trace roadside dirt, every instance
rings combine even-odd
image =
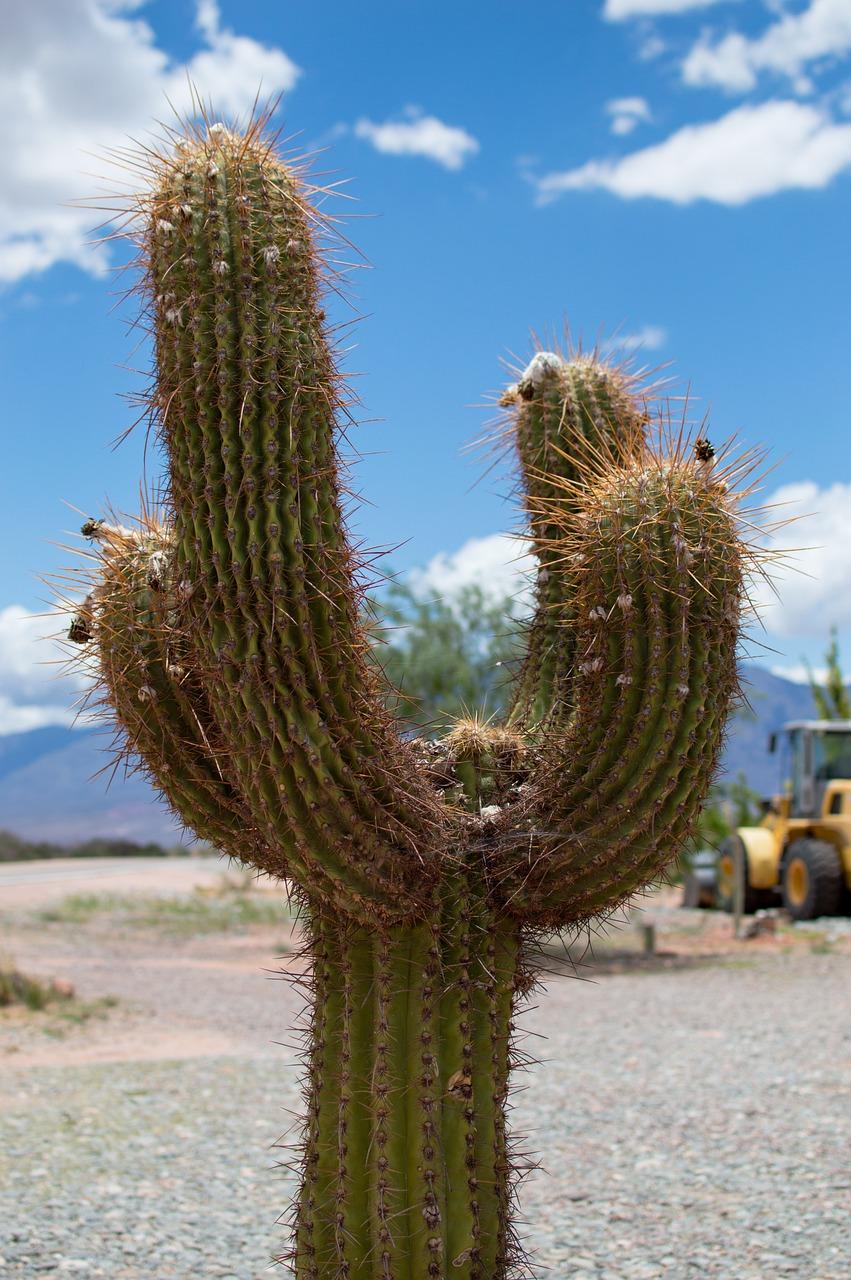
[[[76,1020],[53,1008],[34,1014],[0,1009],[0,1061],[19,1067],[164,1060],[244,1053],[246,1044],[276,1047],[269,1037],[268,982],[298,978],[304,971],[298,930],[280,888],[267,880],[254,882],[247,895],[251,901],[280,905],[280,922],[249,925],[241,929],[184,937],[171,934],[167,918],[159,928],[128,928],[119,914],[104,910],[79,923],[41,918],[71,894],[171,897],[208,902],[232,898],[235,879],[219,859],[186,859],[103,860],[98,860],[8,864],[0,870],[0,918],[3,924],[0,956],[31,976],[70,981],[83,1008]],[[640,908],[598,933],[575,938],[569,945],[553,938],[540,958],[546,973],[596,979],[606,974],[667,971],[714,963],[742,964],[763,957],[827,952],[851,955],[851,922],[825,922],[808,929],[772,922],[777,929],[748,939],[733,938],[731,919],[719,913],[679,910],[677,889],[666,889],[644,899]],[[645,953],[643,926],[655,926],[655,951]]]

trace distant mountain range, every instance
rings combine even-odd
[[[103,836],[172,845],[180,839],[179,827],[141,775],[125,776],[121,769],[110,780],[110,771],[95,777],[110,760],[105,750],[110,738],[101,731],[52,726],[0,737],[0,828],[30,840],[46,840],[62,844]]]
[[[126,777],[122,771],[97,775],[108,761],[104,749],[108,740],[102,732],[53,726],[0,737],[0,827],[28,839],[69,843],[98,836],[173,844],[181,837],[177,824],[140,774]],[[787,721],[816,715],[809,688],[776,676],[751,663],[745,667],[745,686],[754,718],[739,714],[732,722],[724,757],[722,778],[732,779],[742,771],[753,789],[765,795],[775,792],[780,784],[777,758],[767,754],[767,734]]]
[[[722,763],[721,781],[732,780],[740,773],[744,774],[750,786],[761,795],[767,796],[778,792],[782,785],[779,756],[768,754],[767,743],[769,734],[791,720],[816,718],[817,713],[809,686],[778,677],[755,664],[744,664],[743,669],[743,688],[751,709],[746,708],[732,720]]]

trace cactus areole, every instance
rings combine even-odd
[[[277,157],[257,124],[239,132],[208,124],[188,129],[150,162],[149,182],[136,209],[146,308],[156,345],[152,412],[169,461],[166,511],[129,529],[93,519],[83,529],[97,550],[95,582],[70,634],[97,658],[100,688],[125,741],[187,827],[228,854],[290,882],[304,907],[312,976],[304,1126],[290,1265],[298,1280],[503,1280],[523,1267],[512,1219],[515,1172],[506,1124],[514,1009],[529,980],[529,946],[544,933],[603,918],[657,876],[689,833],[711,780],[736,684],[736,653],[746,560],[730,463],[679,438],[667,447],[650,444],[648,408],[633,378],[596,357],[538,352],[502,398],[505,430],[516,448],[537,571],[537,604],[510,711],[502,725],[466,719],[435,743],[400,736],[361,616],[363,578],[341,515],[341,465],[336,452],[344,401],[320,306],[323,223],[300,176]]]

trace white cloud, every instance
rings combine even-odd
[[[531,574],[534,563],[527,541],[507,534],[494,534],[486,537],[470,539],[458,550],[452,553],[442,552],[433,557],[425,567],[413,570],[409,576],[410,583],[414,590],[423,595],[432,593],[442,597],[450,598],[466,586],[478,585],[497,602],[510,596],[515,599],[519,608],[524,608],[531,598]]]
[[[808,65],[820,59],[840,57],[851,49],[851,3],[847,0],[813,0],[802,12],[784,14],[759,37],[749,38],[734,32],[715,42],[708,36],[702,37],[686,57],[682,69],[684,82],[694,86],[715,85],[731,91],[745,92],[754,89],[761,71],[789,76],[798,92],[810,92],[813,86],[805,73]]]
[[[789,189],[823,187],[851,164],[851,124],[836,124],[823,110],[793,101],[777,100],[758,105],[738,107],[714,122],[683,127],[662,142],[616,160],[593,160],[574,170],[550,173],[536,180],[539,203],[547,203],[570,191],[606,190],[624,199],[653,197],[685,205],[701,198],[732,206]]]
[[[71,724],[74,719],[73,703],[79,696],[82,686],[82,678],[65,675],[58,664],[67,657],[54,637],[62,620],[41,616],[15,604],[0,610],[0,735],[24,731],[50,724]]]
[[[27,732],[31,730],[57,724],[71,726],[75,718],[74,713],[66,708],[49,705],[45,706],[16,702],[4,695],[0,695],[0,736],[16,733]]]
[[[357,137],[367,140],[380,152],[393,155],[413,155],[428,158],[451,170],[459,170],[479,149],[479,142],[463,128],[447,125],[436,117],[423,115],[409,108],[408,119],[378,123],[363,118],[356,123],[354,130]]]
[[[640,60],[646,62],[654,60],[664,53],[667,47],[665,41],[654,32],[650,32],[643,39],[638,49],[638,56]]]
[[[841,632],[851,630],[851,556],[845,553],[851,545],[851,482],[822,487],[809,480],[783,486],[762,499],[764,524],[792,521],[761,538],[761,546],[778,557],[769,569],[771,586],[759,576],[754,579],[751,594],[762,624],[771,639],[783,642],[792,660],[781,673],[796,679],[804,669],[794,667],[796,646],[801,653],[818,648],[817,670],[830,625],[835,625]],[[479,584],[498,600],[514,594],[522,607],[529,605],[534,561],[528,541],[506,533],[471,539],[454,552],[440,552],[425,567],[412,571],[409,580],[416,592],[450,598],[465,586]]]
[[[647,122],[652,118],[649,106],[645,99],[641,97],[624,97],[608,101],[605,107],[606,114],[611,117],[611,130],[615,135],[622,136],[632,132],[638,123]]]
[[[636,331],[616,334],[602,344],[602,349],[605,354],[616,352],[628,354],[643,351],[658,350],[666,344],[668,337],[667,331],[663,327],[654,325],[646,325]]]
[[[765,546],[784,557],[770,570],[774,591],[761,581],[756,584],[754,597],[763,625],[772,636],[795,639],[804,642],[808,639],[824,640],[831,625],[835,625],[841,630],[851,628],[851,532],[851,483],[837,483],[823,489],[810,480],[781,487],[767,499],[770,519],[803,517],[768,538]]]
[[[293,87],[300,71],[284,52],[222,28],[216,0],[198,0],[195,21],[204,46],[185,63],[175,64],[157,44],[152,27],[139,16],[139,0],[43,0],[6,7],[0,57],[0,115],[4,121],[4,162],[0,176],[0,281],[13,281],[65,260],[93,273],[106,269],[107,251],[87,244],[87,231],[99,218],[86,209],[67,207],[69,202],[97,194],[99,184],[91,171],[106,172],[110,163],[99,159],[109,148],[126,146],[128,137],[145,138],[158,120],[172,118],[169,100],[180,113],[192,111],[190,84],[223,115],[238,115],[250,110],[258,91],[267,96]],[[118,171],[110,175],[117,187],[129,185],[129,176]]]
[[[810,674],[805,664],[801,663],[795,663],[791,665],[773,665],[769,668],[772,674],[795,683],[808,685],[810,681]],[[811,673],[820,684],[824,684],[827,677],[827,672],[826,668],[814,666]]]
[[[706,8],[726,0],[606,0],[603,12],[604,18],[609,21],[620,21],[631,19],[674,15],[697,9]]]

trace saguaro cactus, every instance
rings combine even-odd
[[[538,603],[513,707],[503,726],[465,720],[434,744],[400,738],[359,614],[360,572],[344,531],[336,440],[342,391],[326,339],[316,243],[322,225],[301,182],[253,126],[241,134],[217,124],[190,129],[150,163],[150,181],[136,210],[156,360],[153,409],[170,468],[167,515],[130,529],[93,520],[83,529],[98,547],[96,581],[71,634],[94,649],[106,700],[128,744],[184,823],[223,851],[294,883],[305,909],[312,962],[312,1011],[301,1188],[296,1208],[292,1266],[298,1279],[501,1280],[519,1260],[511,1222],[512,1171],[506,1127],[513,1007],[527,976],[526,945],[544,929],[574,926],[606,914],[657,875],[688,833],[711,779],[736,682],[735,656],[746,557],[730,478],[705,441],[661,450],[647,442],[648,411],[627,375],[594,358],[539,352],[502,399],[520,464],[538,571]]]

